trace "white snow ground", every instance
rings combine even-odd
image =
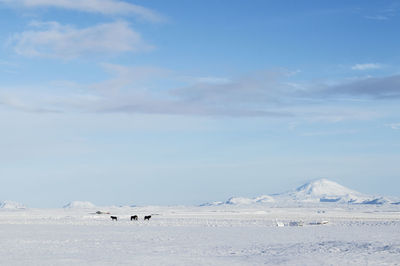
[[[27,209],[19,203],[8,201],[0,203],[0,265],[400,265],[400,199],[366,195],[342,186],[326,179],[320,179],[306,184],[294,190],[285,193],[248,198],[238,197],[222,202],[207,203],[198,207],[159,207],[155,206],[139,207],[97,207],[89,202],[73,202],[59,209]],[[139,215],[139,221],[130,221],[130,215]],[[152,214],[151,221],[144,221],[143,216]],[[119,221],[111,221],[110,215],[117,216]]]
[[[203,207],[95,207],[91,209],[72,208],[64,209],[0,209],[0,265],[400,265],[400,205],[356,205],[327,203],[298,207],[277,207],[269,204],[207,206]],[[108,211],[120,219],[116,222],[111,220],[108,214],[95,214],[97,210]],[[288,226],[291,221],[302,221],[305,226]],[[143,215],[153,214],[150,221],[143,221]],[[139,215],[139,221],[130,221],[130,215]],[[284,223],[285,227],[276,227],[276,221]],[[327,225],[314,225],[323,221],[329,221]]]

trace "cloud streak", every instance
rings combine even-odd
[[[142,20],[156,23],[166,21],[165,17],[152,10],[139,5],[132,4],[127,2],[115,0],[0,0],[0,3],[3,3],[19,7],[28,8],[38,8],[42,7],[59,8],[72,10],[84,12],[97,13],[105,15],[116,15],[135,16]]]
[[[131,67],[120,65],[104,63],[100,65],[110,77],[98,82],[90,84],[79,84],[68,82],[61,82],[56,89],[37,90],[25,89],[25,94],[15,95],[10,88],[6,97],[0,97],[0,101],[5,105],[25,111],[44,110],[67,112],[71,111],[101,113],[132,113],[201,116],[263,117],[307,117],[312,121],[324,121],[333,123],[349,119],[362,120],[371,119],[380,115],[369,108],[371,101],[384,103],[388,100],[394,101],[400,98],[400,75],[376,78],[367,78],[334,85],[318,84],[298,84],[286,81],[289,77],[287,71],[262,71],[238,78],[220,77],[216,79],[192,78],[186,85],[178,86],[173,86],[168,82],[175,80],[181,82],[181,76],[166,69],[150,67]],[[49,94],[49,91],[62,91],[62,94]],[[357,101],[352,99],[366,99]]]
[[[283,117],[292,116],[291,112],[278,110],[264,104],[271,101],[266,94],[271,94],[268,90],[268,83],[261,86],[262,80],[266,81],[279,74],[265,72],[266,77],[258,73],[250,77],[244,77],[236,81],[232,81],[226,78],[192,78],[190,82],[197,81],[194,85],[179,87],[181,88],[163,89],[148,89],[144,84],[149,84],[150,79],[153,81],[159,79],[163,81],[170,79],[179,79],[179,77],[175,77],[172,72],[164,69],[144,67],[127,67],[110,64],[102,64],[106,71],[114,74],[113,78],[104,81],[90,86],[102,92],[105,100],[100,102],[94,107],[94,112],[114,112],[137,113],[164,114],[191,115],[214,116],[266,116]],[[245,83],[252,83],[252,86],[246,86]],[[255,98],[259,98],[259,102],[255,103]],[[270,92],[274,86],[270,86]]]
[[[188,87],[177,88],[171,91],[171,95],[173,95],[188,102],[214,106],[222,105],[227,106],[231,105],[236,106],[240,105],[244,106],[278,102],[283,95],[293,93],[294,88],[282,82],[287,73],[283,71],[262,71],[238,78],[239,79],[221,79],[225,82],[207,82],[209,80],[199,79],[200,82]]]
[[[57,88],[57,90],[36,90],[33,97],[29,96],[33,91],[26,89],[17,89],[28,92],[15,97],[20,104],[18,105],[0,98],[5,105],[25,111],[29,111],[31,109],[21,107],[30,106],[32,110],[37,106],[47,110],[56,110],[60,112],[78,111],[100,113],[111,113],[115,112],[132,113],[163,114],[186,115],[213,116],[252,117],[251,116],[289,117],[293,115],[289,110],[280,110],[279,106],[273,105],[278,93],[279,85],[277,81],[282,74],[274,72],[263,72],[231,81],[227,78],[210,79],[198,78],[198,82],[193,85],[170,89],[160,88],[159,84],[168,83],[168,80],[179,80],[179,76],[167,70],[149,67],[129,67],[111,64],[101,64],[107,73],[111,73],[111,77],[101,82],[79,86],[69,82],[59,82],[60,85],[65,84],[66,88]],[[64,95],[49,95],[47,91],[64,91]],[[161,81],[151,84],[155,80]],[[72,88],[69,84],[73,84]]]
[[[400,123],[389,123],[391,124],[386,124],[386,126],[390,127],[392,129],[396,130],[400,130]]]
[[[17,54],[27,56],[33,57],[37,56],[42,57],[49,57],[69,59],[88,54],[114,54],[126,52],[134,52],[150,50],[152,46],[145,43],[140,34],[131,29],[127,22],[119,21],[111,23],[105,23],[85,28],[77,28],[67,25],[62,25],[57,22],[38,22],[34,21],[29,25],[35,29],[15,34],[10,38],[9,42],[13,47]]]
[[[367,63],[365,64],[357,64],[351,67],[352,70],[366,70],[379,69],[383,67],[381,64],[375,63]]]
[[[389,19],[389,17],[384,15],[372,15],[370,16],[365,16],[366,19],[376,20],[380,20],[384,21]]]
[[[316,95],[312,97],[315,97],[318,95],[331,96],[341,96],[345,97],[348,96],[365,97],[375,99],[400,99],[400,75],[392,75],[394,76],[378,77],[373,77],[362,79],[357,80],[349,83],[343,83],[338,85],[328,86],[325,87]]]

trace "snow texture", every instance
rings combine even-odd
[[[400,255],[400,205],[344,205],[340,208],[330,203],[321,203],[319,207],[314,206],[297,208],[266,207],[265,205],[224,205],[204,207],[118,207],[108,208],[113,216],[117,216],[119,221],[112,221],[109,214],[100,214],[84,209],[25,209],[17,210],[0,209],[0,265],[204,265],[399,265]],[[130,215],[139,215],[139,221],[130,221]],[[149,222],[143,220],[144,215],[153,215]]]
[[[99,208],[88,202],[72,202],[61,209],[22,209],[20,204],[3,201],[0,216],[0,265],[179,265],[361,265],[400,265],[400,201],[381,197],[372,197],[344,187],[334,182],[323,179],[308,183],[292,191],[271,196],[262,196],[254,198],[232,198],[225,202],[215,202],[196,207],[172,206],[117,207],[113,206]],[[137,215],[140,219],[131,221],[132,215]],[[144,220],[145,215],[152,215],[149,221]],[[118,216],[118,221],[112,220],[110,216]]]

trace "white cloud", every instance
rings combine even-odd
[[[377,13],[364,16],[367,19],[381,21],[386,21],[393,18],[394,17],[398,14],[399,9],[394,5],[393,4],[390,8],[386,8],[381,10],[376,10]]]
[[[356,79],[349,82],[347,81],[340,83],[325,86],[322,86],[323,90],[320,90],[320,97],[324,96],[325,97],[335,97],[339,96],[347,100],[351,99],[355,97],[359,99],[392,99],[392,100],[400,98],[400,75],[391,75],[393,76],[375,77],[371,77]]]
[[[40,113],[52,113],[59,112],[58,110],[51,107],[46,106],[36,95],[31,94],[11,93],[4,92],[4,89],[0,89],[0,106],[3,105],[13,109],[20,110],[25,112]],[[44,95],[39,95],[42,96]]]
[[[375,63],[366,63],[364,64],[357,64],[351,67],[352,70],[366,70],[379,69],[383,67],[381,64]]]
[[[41,88],[16,88],[0,89],[3,95],[0,94],[0,104],[24,111],[37,112],[40,106],[40,111],[47,110],[63,112],[77,111],[103,113],[117,112],[128,113],[197,115],[207,116],[212,115],[235,116],[264,116],[285,117],[293,115],[287,111],[281,111],[279,107],[270,105],[270,96],[274,98],[275,90],[269,87],[276,84],[275,80],[279,74],[266,72],[258,73],[253,77],[245,77],[234,82],[219,84],[201,82],[192,86],[177,89],[168,82],[176,83],[172,72],[164,69],[149,67],[130,67],[112,64],[101,64],[107,73],[111,73],[111,77],[99,82],[88,84],[76,84],[72,82],[54,82]],[[55,85],[60,88],[54,89]]]
[[[309,137],[321,136],[338,135],[349,135],[357,133],[357,131],[353,129],[349,129],[351,130],[340,130],[322,131],[314,131],[301,133],[302,136]]]
[[[224,79],[223,82],[214,80],[206,79],[198,80],[194,85],[179,88],[172,90],[171,94],[178,98],[182,99],[189,102],[221,108],[225,108],[228,106],[248,105],[249,104],[254,106],[259,105],[265,105],[265,103],[273,103],[288,92],[292,93],[294,88],[293,88],[281,82],[287,76],[287,72],[281,71],[262,71],[235,79]]]
[[[17,63],[4,60],[1,60],[0,58],[0,71],[5,73],[12,74],[16,74],[18,73],[17,68],[18,70],[19,66]]]
[[[114,113],[112,112],[151,114],[167,114],[213,116],[252,117],[259,116],[296,118],[296,122],[300,119],[313,123],[321,122],[328,123],[335,123],[351,120],[364,120],[379,119],[385,113],[392,113],[397,106],[396,102],[389,103],[383,95],[397,95],[399,77],[395,76],[378,79],[368,79],[347,84],[329,86],[306,84],[299,86],[294,86],[285,82],[288,74],[284,73],[263,71],[239,78],[230,78],[228,83],[205,83],[201,81],[194,83],[191,79],[184,84],[179,80],[181,75],[167,69],[151,67],[128,66],[104,63],[100,65],[105,71],[104,79],[97,82],[82,84],[68,81],[56,82],[39,87],[28,86],[24,88],[0,88],[0,105],[29,112],[75,112]],[[355,96],[364,97],[368,96],[366,101],[347,101]],[[369,105],[374,102],[374,109]],[[383,100],[376,102],[374,98]],[[179,79],[178,86],[175,79]],[[385,90],[381,91],[382,86]]]
[[[400,130],[400,123],[389,123],[391,124],[387,124],[385,125],[395,130]]]
[[[80,29],[67,25],[62,25],[57,22],[32,22],[31,26],[36,28],[34,29],[15,34],[9,41],[19,55],[67,58],[74,58],[86,54],[92,54],[101,53],[112,54],[126,52],[134,52],[152,49],[152,47],[144,42],[139,34],[130,28],[128,23],[122,21],[100,24],[90,27]]]
[[[5,60],[1,60],[0,58],[0,65],[3,66],[16,66],[16,64]]]
[[[143,67],[131,66],[127,66],[116,64],[106,63],[102,63],[101,66],[106,72],[110,73],[119,78],[123,77],[124,79],[128,79],[132,81],[145,80],[152,79],[160,77],[166,77],[170,72],[170,70],[161,68],[153,67]]]
[[[95,90],[104,92],[113,91],[123,90],[124,88],[132,90],[133,87],[135,91],[146,89],[150,87],[152,82],[156,82],[163,79],[167,78],[171,71],[162,68],[152,67],[137,67],[118,65],[119,64],[102,63],[101,66],[104,70],[106,72],[110,74],[111,78],[95,83],[90,85],[90,88]]]
[[[139,17],[140,19],[152,22],[161,22],[165,20],[165,18],[156,12],[150,9],[137,5],[122,1],[114,0],[0,0],[0,3],[5,3],[7,4],[21,6],[25,8],[48,7],[61,8],[85,12],[98,13],[105,15],[131,15]]]

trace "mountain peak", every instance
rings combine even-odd
[[[400,204],[400,200],[398,203],[384,197],[378,197],[364,194],[348,188],[325,178],[320,178],[307,183],[293,190],[283,193],[261,196],[254,198],[233,197],[225,202],[220,202],[204,204],[201,206],[212,206],[228,204],[229,205],[244,205],[260,203],[288,204],[295,203],[340,203],[363,204],[381,205],[387,203]]]
[[[296,189],[296,194],[301,194],[305,196],[306,195],[313,197],[330,196],[339,196],[352,195],[356,195],[360,194],[359,192],[352,190],[337,183],[324,178],[320,179],[318,179],[307,183],[301,186]]]
[[[314,180],[303,185],[294,190],[280,195],[284,197],[288,197],[295,201],[306,202],[331,202],[354,203],[360,203],[371,200],[371,196],[365,195],[354,190],[348,188],[328,179],[323,178],[321,179]]]

